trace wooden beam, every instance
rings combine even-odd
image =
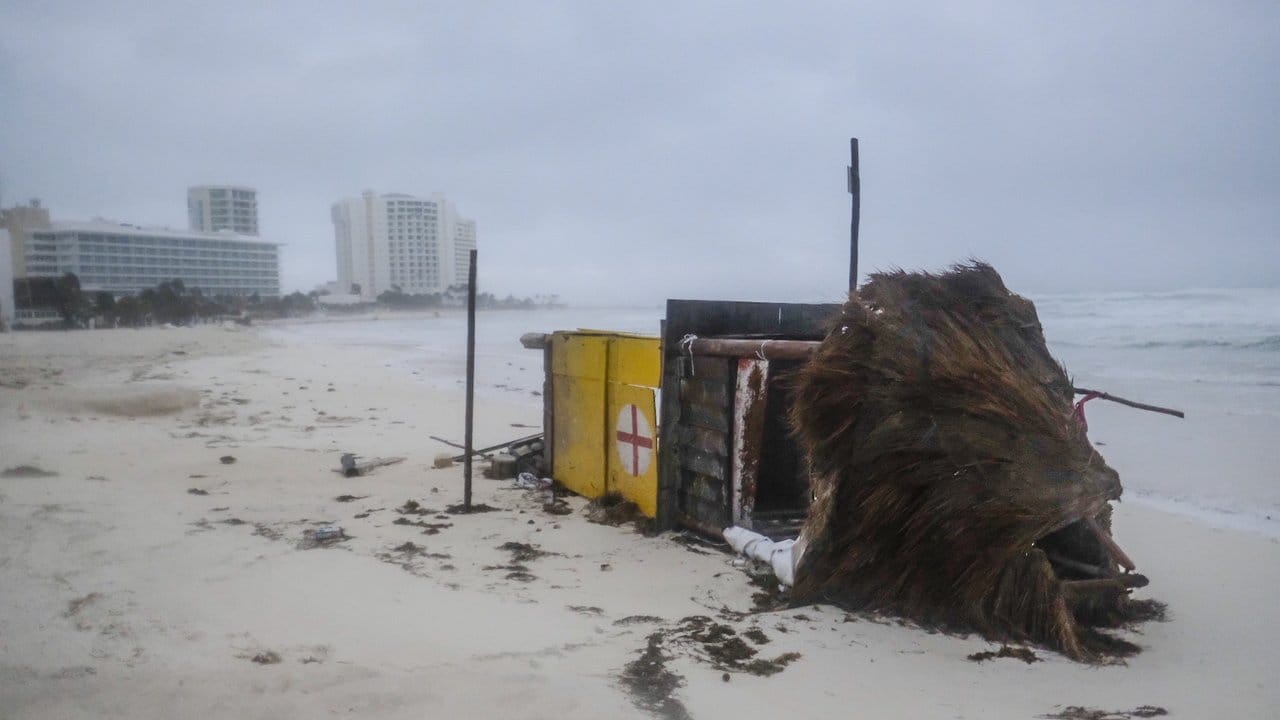
[[[805,360],[812,356],[822,344],[818,341],[792,340],[753,340],[726,338],[695,338],[681,348],[681,352],[690,352],[694,355],[703,355],[740,358],[747,357],[768,360]]]

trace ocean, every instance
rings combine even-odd
[[[1119,471],[1126,490],[1124,500],[1151,505],[1218,527],[1241,529],[1280,538],[1280,289],[1209,289],[1173,292],[1035,295],[1034,300],[1051,350],[1066,366],[1077,384],[1131,399],[1186,411],[1185,421],[1097,400],[1086,405],[1091,437],[1110,464]],[[477,316],[477,393],[539,408],[542,374],[541,353],[523,349],[517,341],[522,333],[584,328],[657,334],[663,308],[568,308],[528,311],[485,311]],[[461,311],[442,311],[439,316],[384,313],[376,319],[344,319],[276,326],[270,331],[290,340],[365,346],[385,365],[404,370],[407,381],[425,382],[445,389],[464,384],[466,323]]]

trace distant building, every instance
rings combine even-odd
[[[345,294],[349,292],[349,287],[343,287],[336,281],[328,281],[315,286],[312,291],[319,295],[334,295]]]
[[[212,233],[141,227],[104,221],[87,222],[53,222],[48,228],[30,231],[24,259],[28,277],[57,277],[69,272],[76,273],[84,291],[107,291],[117,294],[133,294],[168,280],[181,279],[188,288],[199,289],[207,295],[279,297],[279,243],[225,231]]]
[[[331,216],[334,224],[338,285],[371,300],[394,287],[411,294],[443,293],[449,286],[467,282],[468,250],[476,248],[476,226],[474,221],[460,218],[452,203],[439,193],[426,198],[402,194],[377,194],[367,190],[361,197],[342,200],[332,205]]]
[[[4,229],[0,229],[0,331],[11,329],[14,323],[15,313],[14,280],[10,233]]]
[[[188,202],[189,228],[194,231],[213,232],[228,230],[238,234],[254,236],[259,235],[257,193],[255,189],[241,186],[198,186],[188,188]]]
[[[477,248],[476,237],[476,225],[474,221],[459,219],[455,225],[453,254],[454,258],[454,282],[450,285],[458,285],[467,283],[469,278],[469,251]]]
[[[11,245],[9,257],[11,270],[14,277],[26,277],[25,249],[30,230],[50,228],[50,215],[48,209],[43,207],[39,199],[33,199],[26,205],[0,210],[0,229],[8,230]]]

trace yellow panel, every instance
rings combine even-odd
[[[553,477],[574,492],[589,498],[601,497],[606,491],[606,465],[602,450],[605,440],[605,381],[607,338],[556,332],[552,339],[553,397]]]
[[[607,336],[565,332],[555,332],[552,337],[552,374],[584,378],[604,380],[606,370]]]
[[[605,451],[608,460],[608,489],[636,503],[641,512],[648,517],[655,517],[657,506],[658,443],[654,391],[650,388],[613,382],[608,383],[609,402],[605,415],[608,430]]]
[[[609,339],[608,362],[608,380],[612,382],[656,388],[661,384],[661,355],[660,340],[656,337],[650,337],[615,335]]]

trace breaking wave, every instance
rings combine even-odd
[[[1143,349],[1166,348],[1183,348],[1187,349],[1206,348],[1229,348],[1280,351],[1280,334],[1255,340],[1246,340],[1232,341],[1213,339],[1155,340],[1119,345],[1123,347]]]

